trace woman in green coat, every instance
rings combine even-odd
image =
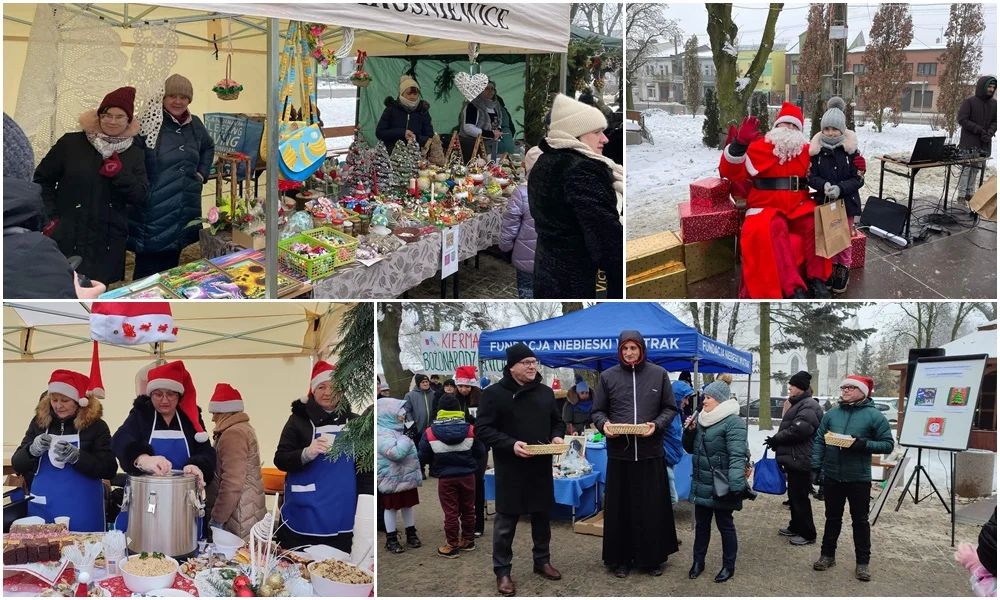
[[[696,530],[693,563],[688,577],[695,579],[703,572],[711,534],[711,524],[713,515],[722,538],[723,556],[723,567],[714,580],[719,583],[729,580],[734,575],[738,544],[733,512],[742,508],[742,498],[747,486],[744,470],[747,448],[746,426],[739,416],[739,403],[731,398],[730,386],[731,376],[724,376],[704,387],[704,399],[701,412],[687,419],[682,442],[686,451],[692,455],[692,483],[689,497],[694,505]],[[730,493],[722,498],[714,495],[713,468],[727,476]]]

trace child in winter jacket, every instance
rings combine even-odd
[[[419,446],[419,454],[422,463],[429,464],[431,475],[439,479],[439,497],[445,517],[444,524],[446,544],[438,549],[438,554],[447,558],[457,558],[460,550],[471,551],[475,549],[474,537],[476,522],[475,508],[477,463],[486,455],[485,445],[474,438],[474,427],[467,422],[457,397],[446,393],[440,399],[436,418],[424,433]],[[461,521],[461,536],[459,528]]]
[[[976,596],[981,597],[997,597],[996,568],[996,525],[997,513],[996,508],[991,518],[983,527],[980,533],[977,548],[968,543],[959,543],[955,558],[970,574],[970,584]]]
[[[512,262],[516,270],[518,299],[532,299],[533,288],[534,256],[537,236],[534,221],[529,209],[527,190],[527,177],[536,160],[541,154],[541,149],[536,146],[526,152],[524,179],[513,192],[502,218],[502,225],[499,246],[502,251],[507,252],[513,251]]]
[[[407,544],[414,549],[422,546],[416,532],[413,508],[420,502],[417,488],[421,485],[422,475],[416,447],[413,442],[404,432],[404,422],[406,414],[403,401],[392,398],[378,398],[377,403],[377,490],[382,494],[386,532],[386,549],[393,553],[400,553],[404,551],[397,538],[397,512],[402,516],[405,526]]]
[[[840,199],[844,200],[852,237],[854,233],[854,219],[861,214],[860,189],[864,184],[865,160],[858,150],[857,135],[846,128],[845,104],[842,98],[832,97],[828,103],[828,110],[824,113],[821,123],[822,130],[813,137],[810,144],[811,167],[809,173],[809,185],[816,190],[815,197],[818,206]],[[837,294],[845,292],[848,284],[851,247],[833,256],[833,272],[826,284],[828,289]]]

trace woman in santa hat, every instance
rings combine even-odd
[[[106,529],[103,480],[110,479],[116,474],[118,466],[111,448],[111,434],[107,424],[102,418],[104,408],[97,397],[88,397],[89,379],[82,374],[66,370],[57,370],[52,373],[47,392],[41,397],[32,420],[21,443],[10,460],[15,471],[23,476],[33,497],[28,505],[28,516],[39,516],[51,524],[55,517],[68,516],[73,531],[102,532]]]
[[[226,530],[244,539],[248,539],[253,525],[263,519],[266,513],[259,444],[255,431],[246,412],[240,392],[228,384],[218,383],[208,408],[215,426],[213,435],[217,457],[217,466],[214,480],[207,490],[211,519],[210,525]]]
[[[181,360],[151,368],[145,388],[148,395],[139,395],[135,400],[129,415],[113,436],[112,448],[124,471],[131,475],[166,474],[175,469],[182,469],[185,474],[196,475],[203,484],[212,483],[216,466],[216,453],[209,442],[192,379]]]
[[[337,434],[347,426],[350,420],[359,417],[340,404],[341,396],[333,389],[332,378],[335,368],[323,360],[313,366],[308,395],[293,402],[291,406],[291,414],[282,431],[274,458],[274,466],[286,472],[284,503],[282,509],[283,526],[277,532],[278,541],[286,548],[319,544],[329,545],[345,552],[351,552],[358,488],[358,476],[353,458],[341,456],[332,461],[325,456]]]

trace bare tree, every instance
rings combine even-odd
[[[811,3],[809,9],[807,31],[799,59],[797,81],[798,90],[807,100],[806,106],[812,106],[820,92],[822,76],[830,72],[832,61],[832,50],[829,38],[830,32],[830,22],[827,17],[828,13],[827,5],[820,3]]]
[[[552,318],[562,314],[562,307],[560,303],[556,302],[521,302],[510,304],[515,313],[522,317],[526,323],[532,323]]]
[[[646,66],[659,41],[670,39],[682,33],[676,20],[666,18],[665,11],[668,5],[649,3],[632,3],[627,5],[625,33],[626,41],[626,81],[631,82],[637,79],[636,75]],[[627,108],[633,108],[633,98],[631,92],[627,96]]]
[[[393,397],[402,398],[408,390],[413,372],[403,367],[400,358],[401,351],[400,342],[400,329],[402,325],[404,305],[397,303],[379,303],[379,311],[378,334],[382,365],[386,383],[389,387]]]
[[[946,50],[938,57],[938,61],[943,64],[943,71],[939,79],[938,112],[942,115],[943,127],[951,138],[958,128],[957,113],[963,101],[973,93],[973,88],[981,65],[983,54],[982,46],[985,27],[982,5],[977,3],[956,3],[951,5],[949,22],[945,36],[947,40]]]
[[[612,36],[620,36],[624,6],[624,3],[573,3],[571,7],[571,22],[603,35]]]
[[[733,4],[707,3],[706,7],[708,12],[708,21],[707,32],[710,39],[716,71],[716,87],[719,101],[720,115],[720,127],[725,130],[731,124],[738,124],[747,114],[747,103],[757,84],[769,59],[773,46],[776,21],[783,7],[783,3],[771,3],[760,45],[746,73],[740,78],[737,67],[739,29],[732,17]]]
[[[866,112],[872,117],[872,122],[878,132],[882,132],[886,117],[885,111],[891,111],[889,116],[896,124],[901,114],[902,92],[911,79],[912,64],[908,67],[905,50],[913,40],[913,25],[908,5],[895,3],[880,4],[873,19],[868,42],[862,59],[865,67],[865,74],[859,78],[859,94],[864,103]]]
[[[696,117],[701,100],[702,76],[700,62],[698,54],[699,45],[697,36],[692,35],[685,44],[683,63],[683,81],[685,93],[685,104],[692,117]]]

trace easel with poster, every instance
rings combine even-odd
[[[955,524],[955,452],[967,451],[987,358],[987,354],[917,358],[899,439],[900,446],[917,447],[917,464],[906,484],[896,507],[898,512],[909,491],[916,504],[930,496],[920,497],[920,473],[925,475],[934,493],[938,496],[952,520],[952,546],[954,546]],[[950,452],[951,491],[951,504],[950,508],[934,484],[922,462],[923,449]],[[916,480],[914,491],[910,492],[910,486]]]

